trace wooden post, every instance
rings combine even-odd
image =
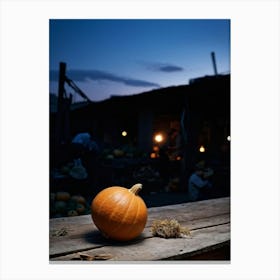
[[[63,140],[63,125],[64,97],[64,85],[65,81],[66,65],[66,64],[62,62],[60,63],[59,76],[58,95],[57,113],[56,116],[56,146],[58,147],[62,144]]]
[[[216,76],[218,75],[216,63],[215,54],[214,52],[211,52],[212,61],[214,70],[215,77]]]
[[[62,62],[60,62],[59,78],[58,93],[58,112],[61,106],[62,106],[64,94],[64,87],[65,79],[66,67],[66,63]]]

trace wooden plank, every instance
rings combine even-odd
[[[149,220],[161,217],[166,219],[170,215],[174,216],[182,212],[188,215],[188,219],[194,219],[200,217],[204,217],[207,215],[211,216],[223,213],[230,213],[230,200],[227,196],[226,198],[221,198],[203,201],[186,203],[168,206],[156,207],[148,208]],[[50,230],[56,230],[61,227],[68,227],[80,225],[91,224],[92,222],[90,215],[83,215],[81,216],[71,217],[55,218],[50,220]]]
[[[88,249],[97,248],[102,247],[108,245],[119,245],[119,242],[112,241],[105,239],[97,229],[92,230],[93,226],[89,226],[80,227],[74,232],[69,236],[62,236],[53,240],[50,244],[50,256],[57,256],[63,254],[74,252],[81,251]],[[199,229],[207,227],[229,223],[230,219],[229,214],[220,215],[201,219],[194,220],[189,223],[182,221],[181,220],[180,224],[187,227],[191,230]],[[141,235],[134,241],[129,242],[120,244],[130,244],[146,238],[152,238],[151,227],[146,227]]]
[[[230,241],[227,241],[229,242],[219,244],[219,245],[211,247],[211,250],[208,250],[209,248],[198,253],[193,252],[195,253],[193,255],[189,255],[185,258],[178,259],[181,260],[188,260],[207,261],[230,261],[231,252],[230,247]],[[173,257],[175,258],[168,259],[171,260],[178,260],[177,256]]]
[[[167,210],[171,210],[176,209],[183,208],[186,206],[191,209],[196,210],[203,208],[211,208],[216,207],[214,208],[220,207],[225,208],[226,206],[229,211],[230,198],[228,197],[224,197],[220,198],[205,200],[194,202],[189,202],[175,205],[171,205],[158,207],[153,207],[149,208],[149,213]]]
[[[173,238],[167,239],[156,237],[143,239],[126,246],[119,244],[118,246],[114,245],[105,246],[85,251],[83,253],[93,257],[103,255],[111,256],[110,261],[154,261],[156,260],[185,259],[204,252],[213,250],[224,244],[228,244],[230,237],[230,224],[225,224],[199,229],[191,231],[191,237],[183,238]],[[73,259],[77,259],[78,253],[75,253],[51,259],[53,261],[73,261]]]
[[[175,218],[179,221],[180,220],[187,220],[189,221],[202,218],[229,213],[230,213],[230,202],[229,198],[218,198],[220,199],[215,199],[196,202],[179,204],[177,205],[166,206],[151,208],[149,208],[149,214],[148,227],[149,225],[149,221],[153,221],[154,219],[158,219]]]
[[[186,226],[191,230],[228,223],[230,219],[229,208],[229,198],[222,198],[212,200],[168,206],[147,209],[149,212],[147,224],[141,236],[136,240],[131,242],[138,242],[143,239],[152,237],[150,230],[151,224],[155,219],[176,218],[181,224]],[[102,237],[100,233],[96,228],[91,219],[90,215],[65,218],[51,219],[50,224],[50,257],[54,257],[75,252],[96,248],[100,248],[108,245],[117,244]],[[62,236],[58,235],[62,232]]]

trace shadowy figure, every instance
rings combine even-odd
[[[88,132],[84,132],[76,135],[73,139],[70,146],[70,151],[72,158],[73,162],[78,162],[81,168],[85,167],[87,174],[87,180],[90,188],[97,186],[98,163],[98,159],[100,152],[99,146],[97,144],[93,139],[92,135]]]
[[[196,164],[194,173],[190,176],[188,184],[188,193],[190,201],[195,201],[207,199],[211,197],[211,193],[212,185],[211,181],[208,179],[213,175],[213,171],[211,168],[207,168],[205,167],[205,163],[206,162],[202,161]]]

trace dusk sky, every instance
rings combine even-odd
[[[58,76],[59,62],[67,63],[66,75],[75,82],[82,91],[93,101],[103,100],[113,95],[122,95],[135,94],[152,90],[157,88],[188,84],[190,79],[214,74],[213,66],[211,58],[211,52],[215,52],[218,73],[230,73],[230,21],[226,19],[212,20],[187,20],[183,19],[157,20],[50,20],[50,46],[49,50],[50,70],[50,93],[58,93]],[[81,101],[78,95],[74,95],[74,101]],[[66,87],[67,94],[75,92]]]

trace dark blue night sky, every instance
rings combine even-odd
[[[216,55],[218,73],[230,72],[230,20],[211,20],[126,20],[120,20],[50,20],[50,93],[57,93],[57,83],[59,62],[64,61],[67,65],[67,75],[94,101],[102,100],[114,95],[121,95],[134,94],[162,87],[177,85],[188,84],[189,79],[214,74],[213,67],[210,53],[214,51]],[[74,96],[74,101],[80,101],[79,96]]]

